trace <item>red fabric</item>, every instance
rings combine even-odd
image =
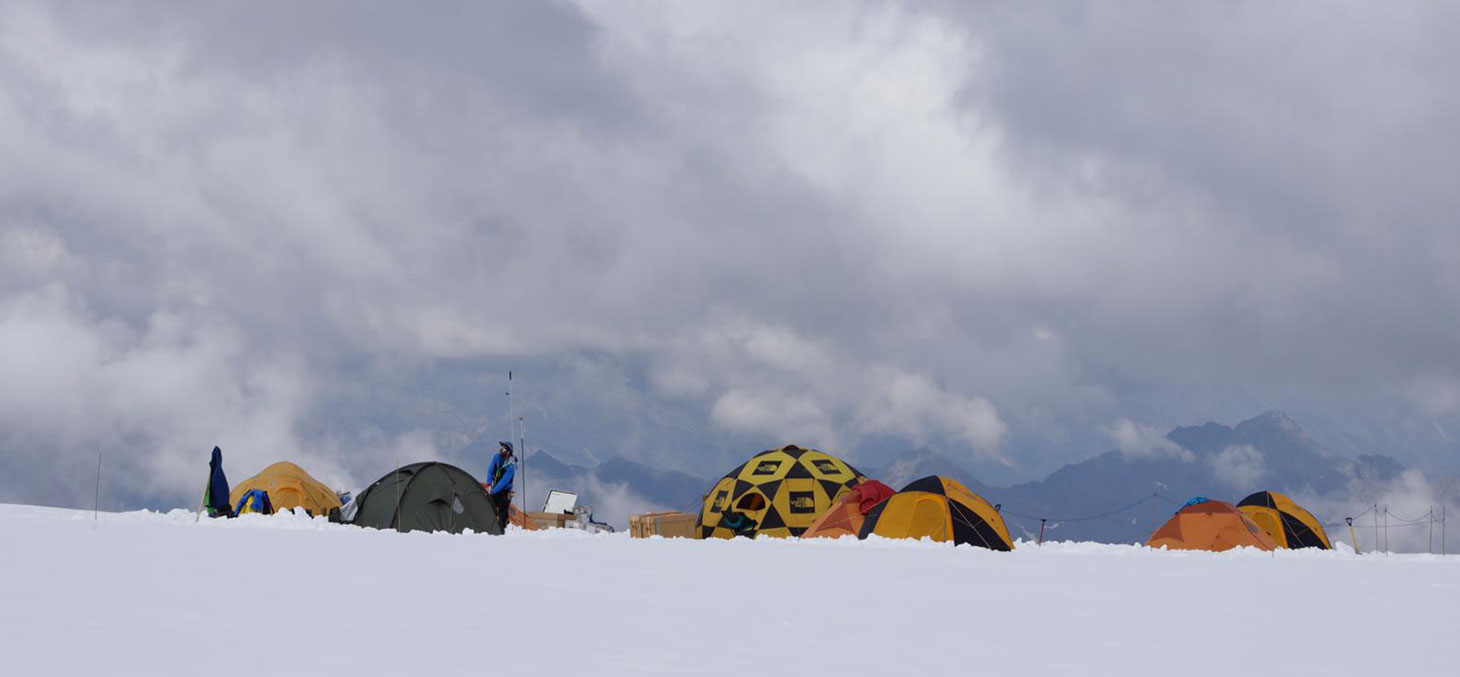
[[[887,485],[876,480],[868,480],[852,488],[861,496],[859,507],[860,512],[864,515],[868,514],[874,507],[893,495],[896,492]]]

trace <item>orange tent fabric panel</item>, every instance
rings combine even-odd
[[[869,480],[853,487],[842,495],[837,501],[802,534],[803,538],[858,536],[865,521],[867,512],[894,493],[892,489],[884,484],[875,480]]]

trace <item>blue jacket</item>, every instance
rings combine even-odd
[[[503,456],[499,453],[494,454],[487,473],[487,480],[492,486],[492,494],[498,494],[512,489],[515,475],[516,461],[514,456],[507,460],[504,468]],[[500,470],[502,474],[499,480],[493,481]]]

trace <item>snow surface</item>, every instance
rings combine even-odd
[[[563,530],[486,535],[402,534],[347,527],[294,515],[195,522],[192,513],[101,513],[0,505],[0,675],[815,675],[912,675],[927,669],[942,675],[1457,675],[1454,644],[1460,637],[1460,557],[1304,551],[1185,553],[1089,543],[1029,544],[1012,553],[907,541],[702,541],[628,538]]]

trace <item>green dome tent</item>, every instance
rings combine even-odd
[[[356,499],[350,522],[359,526],[402,531],[441,531],[460,533],[467,529],[480,533],[503,534],[503,528],[488,495],[479,482],[468,473],[452,465],[435,462],[424,462],[404,466],[389,473],[364,490]]]

